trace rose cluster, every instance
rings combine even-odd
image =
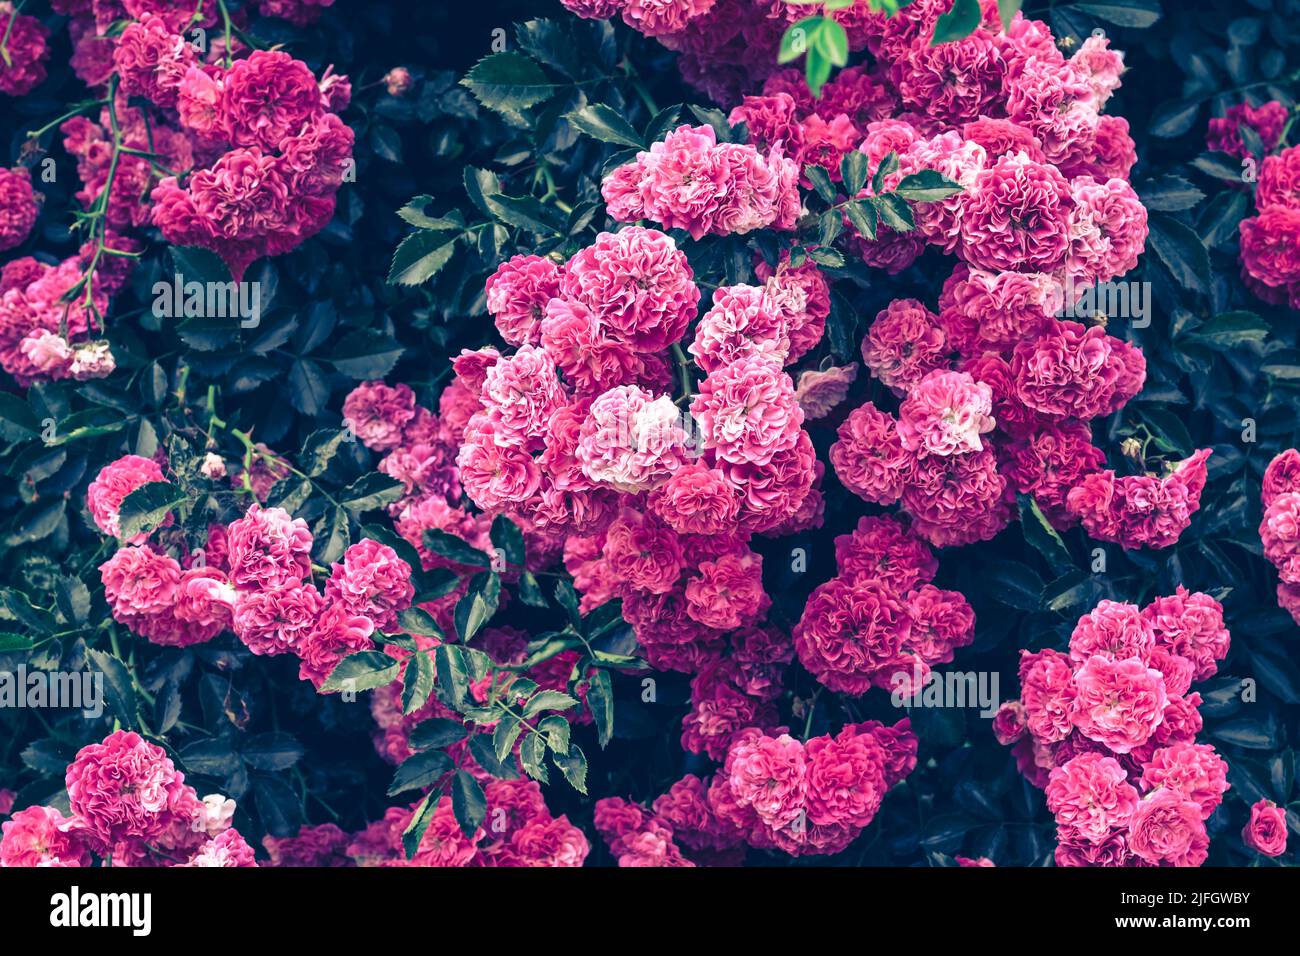
[[[974,613],[961,593],[939,589],[931,583],[939,565],[927,544],[899,519],[889,516],[862,517],[853,533],[834,538],[838,575],[813,591],[794,630],[795,648],[804,667],[830,690],[858,696],[874,686],[892,690],[907,698],[922,690],[933,664],[952,662],[955,649],[974,641]]]
[[[777,728],[769,734],[754,726],[733,737],[722,766],[709,780],[688,774],[647,807],[618,798],[606,798],[596,803],[595,824],[621,867],[723,865],[743,863],[745,847],[781,850],[793,856],[838,853],[848,846],[874,818],[887,791],[911,772],[916,763],[917,740],[906,718],[890,727],[874,721],[846,725],[834,736],[827,734],[802,741]]]
[[[758,264],[759,285],[722,286],[697,321],[700,294],[685,256],[671,237],[654,229],[632,226],[600,236],[562,265],[546,257],[516,256],[487,281],[487,302],[502,336],[516,351],[503,355],[491,347],[460,355],[452,388],[473,404],[456,462],[468,498],[486,512],[508,514],[560,545],[586,610],[618,596],[649,661],[656,667],[696,672],[726,649],[727,634],[760,625],[770,602],[762,586],[762,560],[746,543],[754,533],[781,533],[820,522],[819,470],[792,380],[783,368],[810,350],[821,337],[830,302],[825,282],[814,265]],[[750,632],[735,635],[735,644],[757,647],[781,642]],[[680,344],[694,321],[694,335],[686,350]]]
[[[278,508],[264,508],[254,502],[241,519],[209,528],[207,549],[175,557],[150,545],[141,532],[99,567],[113,618],[135,633],[163,646],[188,646],[207,641],[229,629],[256,655],[294,654],[300,658],[300,676],[319,687],[344,655],[372,647],[372,634],[394,628],[398,614],[410,606],[414,591],[410,567],[388,546],[368,538],[351,545],[331,568],[322,591],[312,580],[312,536],[305,522]],[[118,535],[121,501],[146,482],[164,480],[160,463],[129,454],[103,468],[88,490],[87,507],[98,528],[106,534]]]
[[[200,798],[162,748],[131,731],[117,730],[98,743],[81,748],[67,769],[65,779],[70,816],[51,806],[34,805],[19,811],[0,826],[0,867],[89,867],[97,856],[105,866],[144,866],[223,867],[256,866],[253,850],[231,824],[236,802],[216,794]]]
[[[1261,501],[1264,511],[1259,530],[1264,556],[1277,568],[1279,580],[1277,590],[1278,604],[1300,623],[1300,451],[1287,449],[1274,458],[1266,469],[1262,484]]]
[[[1019,670],[1021,698],[1003,704],[993,722],[999,742],[1013,746],[1019,768],[1030,782],[1044,789],[1058,828],[1057,865],[1069,866],[1199,866],[1207,858],[1208,840],[1205,823],[1228,789],[1226,764],[1209,744],[1195,743],[1202,726],[1200,695],[1190,685],[1213,676],[1231,643],[1217,600],[1179,587],[1172,596],[1159,597],[1144,608],[1107,599],[1077,621],[1065,653],[1049,648],[1033,653],[1023,650]]]
[[[60,124],[65,149],[75,158],[82,187],[75,195],[89,213],[90,235],[78,254],[55,266],[27,257],[6,264],[0,284],[0,366],[25,387],[35,380],[104,378],[116,365],[103,333],[103,319],[112,296],[123,286],[141,246],[130,232],[155,225],[170,244],[210,248],[225,260],[236,280],[257,257],[287,252],[324,227],[333,214],[337,190],[350,168],[353,133],[337,116],[351,98],[348,78],[328,73],[318,81],[304,63],[279,50],[247,52],[240,42],[206,34],[219,22],[216,9],[182,0],[57,0],[55,10],[68,16],[73,71],[106,103],[94,116],[79,113]],[[0,8],[0,31],[6,35],[6,62],[0,65],[0,91],[21,95],[44,78],[46,28],[37,20]],[[15,247],[27,238],[38,211],[27,170],[0,170],[0,250]],[[305,23],[329,2],[267,0],[262,12]],[[246,25],[242,7],[233,13],[236,28]]]
[[[1239,225],[1242,280],[1258,297],[1270,304],[1300,309],[1300,146],[1291,146],[1274,155],[1266,155],[1259,166],[1254,188],[1255,215],[1243,219]],[[1216,123],[1228,124],[1230,132],[1218,131],[1218,138],[1229,140],[1218,146],[1234,155],[1246,155],[1245,146],[1241,145],[1239,125],[1250,125],[1269,152],[1276,147],[1289,112],[1280,102],[1269,102],[1255,111],[1244,104],[1231,108],[1224,120],[1211,120],[1210,146],[1216,146]]]
[[[797,186],[798,166],[775,146],[765,156],[752,146],[735,143],[718,144],[712,126],[691,127],[683,125],[638,155],[634,161],[619,167],[603,180],[602,191],[608,214],[617,221],[630,222],[646,219],[662,224],[666,229],[681,228],[697,240],[707,234],[726,235],[747,233],[761,228],[793,231],[802,206]]]

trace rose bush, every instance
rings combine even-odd
[[[1300,673],[1291,657],[1300,573],[1300,458],[1296,457],[1296,88],[1300,59],[1292,0],[1198,1],[1195,16],[1164,16],[1155,0],[1039,5],[973,0],[520,0],[475,10],[276,0],[61,0],[0,6],[0,100],[12,149],[0,169],[0,459],[0,675],[27,674],[0,687],[0,863],[5,866],[1172,865],[1288,863],[1287,829],[1300,831],[1294,767]],[[87,699],[36,698],[31,674],[87,676]]]

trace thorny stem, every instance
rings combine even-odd
[[[14,26],[22,10],[26,3],[26,0],[19,0],[11,14],[4,33],[3,38],[0,38],[0,55],[6,67],[12,67],[12,61],[8,49],[8,42]]]

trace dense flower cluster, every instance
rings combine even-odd
[[[869,402],[844,420],[830,459],[843,484],[868,501],[903,508],[917,533],[939,547],[989,539],[1010,521],[1016,493],[1032,495],[1055,524],[1064,529],[1083,515],[1066,507],[1067,493],[1106,464],[1103,453],[1092,445],[1088,421],[1114,412],[1141,390],[1146,366],[1139,349],[1111,335],[1076,308],[1087,289],[1127,274],[1144,248],[1147,214],[1127,178],[1134,156],[1124,120],[1101,113],[1124,67],[1103,37],[1091,37],[1067,60],[1043,24],[1017,16],[1008,31],[1000,29],[995,4],[985,3],[985,23],[965,40],[931,47],[928,40],[945,2],[917,2],[889,18],[851,7],[849,41],[872,52],[875,66],[846,68],[813,100],[796,70],[772,73],[761,95],[745,96],[729,119],[744,123],[754,144],[790,155],[798,165],[818,164],[838,183],[842,157],[856,149],[867,156],[869,179],[885,162],[883,189],[890,192],[908,175],[931,169],[957,185],[952,196],[915,206],[916,230],[900,234],[881,222],[874,237],[852,234],[851,243],[869,265],[898,273],[933,245],[959,260],[938,298],[937,313],[916,299],[898,299],[877,315],[861,346],[864,365],[900,400],[896,414]],[[1149,504],[1137,489],[1130,500],[1115,495],[1112,521],[1177,523],[1177,505]],[[1090,508],[1089,533],[1138,546],[1125,529],[1119,538]]]
[[[752,146],[732,143],[718,144],[712,126],[681,126],[630,163],[616,169],[603,181],[602,190],[610,217],[625,223],[648,219],[667,227],[684,229],[696,240],[709,233],[720,235],[742,234],[763,228],[792,231],[799,215],[798,168],[794,161],[781,155],[780,147],[774,147],[765,157]]]
[[[98,379],[112,373],[116,363],[102,334],[110,299],[124,284],[140,247],[131,232],[156,225],[170,244],[210,248],[223,257],[236,280],[257,257],[286,253],[323,228],[333,215],[336,192],[350,170],[353,133],[337,116],[351,98],[348,78],[328,73],[318,81],[305,64],[282,51],[257,50],[235,60],[241,42],[196,43],[186,31],[215,26],[217,10],[181,0],[130,3],[67,3],[74,54],[71,66],[86,85],[110,101],[94,115],[75,115],[60,124],[65,149],[74,157],[82,186],[75,197],[97,220],[79,254],[55,266],[28,257],[6,264],[0,287],[0,366],[24,386],[39,379]],[[6,37],[6,58],[0,65],[0,91],[21,95],[45,78],[46,28],[35,18],[0,10],[0,32]],[[0,250],[23,243],[38,211],[27,169],[0,171]],[[328,2],[264,2],[264,12],[305,24]]]
[[[83,746],[67,769],[65,781],[71,815],[66,817],[53,807],[34,805],[18,812],[0,826],[0,867],[52,866],[61,867],[89,866],[96,857],[111,866],[256,866],[251,849],[231,824],[236,802],[215,794],[200,798],[162,749],[131,731],[117,730],[98,743]]]
[[[1260,499],[1264,510],[1259,532],[1265,557],[1277,568],[1279,581],[1277,588],[1278,603],[1300,624],[1300,452],[1289,448],[1273,459],[1265,471]]]
[[[752,644],[755,667],[780,663],[764,646],[780,642],[747,630],[761,623],[770,602],[761,585],[762,559],[746,545],[752,535],[819,523],[818,467],[792,380],[782,369],[818,343],[829,308],[827,286],[814,265],[764,264],[758,270],[762,285],[722,286],[698,322],[686,352],[679,345],[697,314],[700,297],[691,268],[671,237],[654,229],[634,226],[602,234],[563,265],[535,256],[519,256],[502,265],[488,281],[487,300],[502,337],[517,350],[505,356],[490,348],[457,357],[454,389],[470,411],[456,463],[468,498],[486,512],[508,514],[561,547],[586,609],[620,596],[646,658],[655,666],[697,673],[697,694],[712,696],[745,681],[735,672]],[[703,672],[727,647],[727,632],[736,632],[726,674]],[[697,388],[673,401],[674,356],[684,387],[703,371]],[[711,744],[691,747],[721,753],[727,742],[714,731]],[[763,709],[752,700],[742,710]]]
[[[410,567],[389,547],[367,538],[351,545],[332,567],[322,591],[310,580],[313,537],[305,522],[278,508],[264,508],[255,502],[240,520],[210,527],[208,551],[181,555],[184,565],[165,548],[156,551],[142,531],[100,566],[101,577],[114,619],[156,644],[184,647],[207,641],[230,629],[256,655],[292,653],[301,658],[300,676],[320,687],[341,657],[373,646],[371,635],[394,626],[397,614],[409,607],[414,593]],[[142,483],[164,480],[163,466],[154,461],[129,454],[105,467],[88,489],[87,507],[101,532],[117,535],[121,502]]]
[[[1300,146],[1291,146],[1274,155],[1266,155],[1259,166],[1254,191],[1255,215],[1243,219],[1239,225],[1242,276],[1248,287],[1263,300],[1273,305],[1287,305],[1292,309],[1300,309]],[[1254,111],[1244,104],[1229,110],[1229,118],[1254,128],[1268,151],[1276,146],[1289,111],[1281,103],[1271,102]],[[1210,146],[1215,146],[1216,131],[1211,120]],[[1227,151],[1244,156],[1244,146],[1237,151],[1221,145]],[[1233,117],[1234,110],[1244,110],[1239,116]],[[1232,129],[1241,144],[1235,124]]]
[[[975,616],[963,595],[930,584],[939,566],[927,544],[899,519],[886,516],[861,518],[854,532],[834,538],[838,575],[813,591],[794,630],[795,647],[802,664],[824,685],[835,691],[859,696],[873,686],[897,691],[906,698],[921,690],[933,664],[952,662],[955,649],[970,644],[974,638]]]
[[[1079,619],[1066,650],[1022,651],[1019,671],[1021,698],[1003,704],[993,724],[1000,743],[1014,746],[1018,766],[1029,781],[1044,789],[1058,828],[1057,865],[1067,866],[1198,866],[1205,860],[1209,843],[1205,823],[1228,789],[1227,766],[1211,745],[1194,742],[1202,726],[1199,695],[1190,686],[1213,675],[1231,643],[1217,600],[1179,587],[1174,595],[1157,598],[1144,608],[1107,600]]]
[[[845,725],[839,733],[801,741],[778,729],[769,734],[753,726],[734,737],[721,767],[709,780],[688,774],[646,808],[617,797],[597,801],[594,823],[622,867],[720,865],[743,861],[745,846],[779,849],[792,855],[834,854],[846,848],[873,819],[886,792],[915,768],[917,741],[906,718],[891,727],[875,722]]]

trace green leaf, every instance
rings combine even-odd
[[[418,805],[407,827],[402,836],[403,849],[407,860],[412,859],[418,851],[420,845],[435,812],[441,797],[441,791],[434,791],[424,797]]]
[[[1026,565],[1015,561],[1001,560],[990,566],[984,576],[986,590],[993,598],[1001,603],[1016,609],[1028,611],[1036,611],[1040,608],[1043,583],[1039,575]]]
[[[1208,287],[1210,268],[1208,253],[1200,237],[1189,227],[1165,213],[1152,213],[1149,217],[1149,242],[1156,255],[1169,270],[1176,282],[1184,288],[1193,291],[1201,291]]]
[[[954,0],[952,7],[937,20],[929,46],[963,39],[973,33],[981,24],[981,12],[979,0]]]
[[[517,716],[508,713],[501,716],[494,730],[492,738],[494,751],[498,760],[505,761],[513,751],[513,747],[524,727],[521,721]]]
[[[383,507],[400,499],[405,493],[405,487],[402,482],[390,476],[376,472],[371,472],[358,479],[337,495],[338,504],[357,514]]]
[[[563,711],[577,706],[578,701],[567,693],[553,690],[545,690],[536,694],[527,702],[523,713],[525,718],[530,718],[545,710]]]
[[[67,623],[78,625],[86,623],[91,607],[91,596],[88,588],[80,579],[70,576],[62,576],[55,583],[55,594],[56,604]]]
[[[844,208],[847,215],[856,232],[864,239],[871,240],[876,239],[877,219],[876,207],[867,200],[849,202]]]
[[[552,753],[553,762],[573,788],[584,795],[587,793],[586,783],[587,769],[587,762],[584,754],[579,747],[575,746],[566,754]]]
[[[255,735],[247,739],[240,748],[239,753],[248,764],[256,769],[266,771],[276,771],[285,770],[295,765],[305,752],[304,748],[292,734],[277,731]]]
[[[547,748],[543,737],[529,734],[523,741],[520,747],[520,753],[519,760],[528,776],[544,784],[550,782],[544,762]]]
[[[1075,9],[1121,27],[1147,28],[1159,21],[1162,15],[1162,8],[1157,0],[1123,0],[1123,2],[1090,2],[1073,4]]]
[[[183,489],[166,481],[151,481],[139,486],[123,500],[119,512],[119,540],[129,541],[138,535],[150,533],[162,524],[172,509],[187,501],[189,497]]]
[[[167,249],[173,262],[175,272],[180,278],[182,285],[189,281],[223,283],[231,281],[231,274],[224,261],[215,253],[205,248],[188,246],[173,246]]]
[[[394,253],[387,279],[388,283],[406,286],[419,286],[434,276],[451,260],[459,235],[440,231],[421,230],[406,237],[398,246]]]
[[[645,144],[636,131],[619,112],[604,103],[590,104],[566,114],[565,119],[584,133],[598,140],[639,149],[643,149]]]
[[[338,452],[341,444],[347,437],[347,433],[338,429],[320,429],[308,436],[297,458],[303,471],[310,477],[317,477],[325,472]]]
[[[539,104],[549,98],[556,88],[536,62],[523,54],[511,50],[492,54],[480,60],[461,81],[474,95],[483,106],[498,112],[513,112]]]
[[[7,441],[23,441],[37,436],[40,432],[40,423],[35,414],[27,403],[15,396],[6,392],[0,392],[0,439]]]
[[[1199,189],[1182,177],[1174,175],[1162,175],[1142,184],[1139,190],[1139,197],[1142,203],[1149,211],[1172,212],[1184,211],[1195,207],[1205,198],[1205,194]]]
[[[538,725],[538,731],[546,738],[547,746],[556,753],[568,753],[570,749],[570,724],[564,717],[557,714],[553,714],[541,720]]]
[[[1156,109],[1148,126],[1151,135],[1161,138],[1176,138],[1189,131],[1197,122],[1201,106],[1201,100],[1173,101],[1165,103]]]
[[[554,593],[557,603],[564,609],[573,628],[580,630],[582,626],[580,608],[580,600],[571,582],[566,579],[562,579],[557,582]]]
[[[195,773],[215,777],[222,777],[238,771],[240,764],[239,755],[233,750],[230,740],[223,738],[209,738],[193,742],[178,752],[187,773]]]
[[[519,778],[519,774],[513,766],[498,759],[495,753],[490,737],[485,734],[479,734],[470,738],[468,746],[476,761],[480,767],[498,779],[513,780]]]
[[[1262,343],[1268,338],[1272,326],[1256,313],[1245,311],[1235,311],[1217,315],[1197,328],[1190,337],[1218,350],[1228,349],[1247,344]]]
[[[1018,495],[1019,512],[1022,531],[1027,543],[1040,553],[1058,575],[1074,568],[1074,563],[1059,533],[1048,521],[1037,502],[1029,495]]]
[[[453,761],[441,750],[428,750],[413,755],[399,766],[386,793],[391,796],[413,789],[421,789],[432,785],[453,767]]]
[[[510,519],[504,515],[498,514],[493,520],[490,531],[490,538],[494,546],[499,549],[508,564],[521,568],[525,563],[525,544],[523,535],[518,526]]]
[[[435,674],[434,664],[427,651],[420,651],[408,659],[404,680],[402,695],[403,714],[411,714],[424,705],[433,689]]]
[[[86,652],[89,662],[93,668],[103,674],[105,691],[109,705],[123,726],[134,729],[137,725],[137,705],[134,681],[129,670],[123,662],[115,656],[89,647]]]
[[[906,201],[896,193],[890,193],[870,200],[877,210],[879,214],[881,222],[897,233],[906,233],[911,231],[915,225],[911,210]]]
[[[613,735],[614,707],[612,681],[609,672],[603,669],[596,669],[590,674],[586,703],[592,714],[597,731],[599,744],[602,749],[606,747]]]
[[[459,564],[482,567],[489,567],[491,563],[490,557],[482,551],[472,546],[462,539],[440,529],[426,529],[423,536],[424,545],[431,552]]]
[[[998,0],[998,7],[1001,24],[1004,31],[1009,30],[1017,12],[1019,12],[1023,4],[1023,0]]]
[[[390,371],[404,352],[404,348],[392,337],[377,329],[361,329],[349,333],[338,341],[328,360],[338,371],[356,380],[369,380],[382,379]]]
[[[1246,193],[1238,190],[1227,190],[1214,197],[1201,211],[1197,224],[1197,229],[1207,249],[1215,249],[1225,246],[1238,236],[1240,223],[1248,211],[1250,202]]]
[[[845,191],[848,196],[855,196],[865,187],[869,161],[865,153],[854,150],[845,154],[841,162],[840,170]]]
[[[440,639],[444,637],[443,631],[429,612],[417,606],[413,606],[402,611],[398,616],[398,622],[401,629],[407,634],[436,637]]]
[[[520,228],[537,236],[544,237],[563,234],[567,225],[567,218],[558,208],[550,206],[531,196],[513,197],[497,193],[484,198],[493,217],[509,226]]]
[[[389,684],[398,676],[399,662],[387,654],[377,651],[363,651],[348,656],[338,663],[321,688],[322,693],[338,692],[343,690],[364,691]]]
[[[887,178],[897,172],[900,162],[897,151],[891,150],[880,161],[872,178],[872,192],[878,196],[884,192],[884,184]]]
[[[435,199],[429,195],[419,195],[398,210],[397,215],[413,227],[428,230],[463,230],[465,225],[464,219],[459,210],[452,209],[446,217],[436,217],[428,215],[427,208]]]
[[[438,684],[446,701],[459,708],[467,698],[469,687],[469,679],[465,649],[459,645],[449,644],[441,644],[435,650],[435,661]]]
[[[962,192],[963,187],[934,170],[925,169],[904,177],[892,194],[912,202],[934,202]]]
[[[825,168],[814,164],[804,166],[804,175],[808,179],[819,196],[826,202],[832,204],[836,201],[837,189],[832,182],[829,174]]]
[[[807,53],[810,48],[813,36],[820,28],[823,18],[814,16],[801,19],[790,26],[785,32],[782,37],[778,52],[777,62],[781,65],[792,62]]]
[[[847,65],[849,50],[849,43],[847,34],[843,26],[832,19],[825,19],[815,35],[814,41],[819,51],[832,65],[841,67]]]
[[[7,652],[26,651],[33,647],[35,641],[31,637],[11,632],[0,632],[0,653]]]
[[[457,633],[461,642],[466,643],[490,620],[497,610],[500,594],[500,578],[495,572],[480,572],[471,581],[468,591],[457,603],[454,614]]]
[[[477,780],[464,770],[458,770],[452,781],[451,789],[454,814],[464,834],[471,837],[482,823],[486,815],[486,802],[483,790]]]
[[[410,735],[409,742],[412,750],[424,750],[432,748],[444,748],[465,739],[468,735],[467,729],[458,721],[447,718],[431,718],[417,725]]]

